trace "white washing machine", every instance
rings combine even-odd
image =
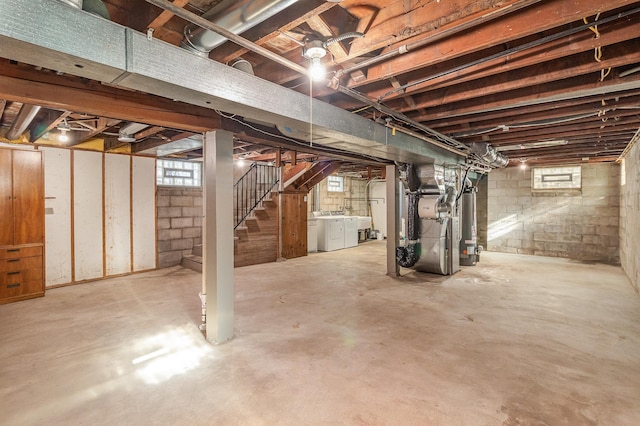
[[[345,222],[344,217],[327,216],[325,217],[317,217],[318,224],[317,229],[317,233],[318,237],[317,242],[317,247],[318,251],[331,251],[345,248]]]
[[[344,246],[345,248],[354,247],[358,245],[358,228],[359,218],[356,216],[345,216],[344,221],[345,221],[344,230],[345,235],[344,240],[345,238]]]

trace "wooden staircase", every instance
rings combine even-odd
[[[234,267],[239,267],[276,261],[278,239],[277,235],[278,219],[278,206],[277,202],[278,196],[276,192],[271,192],[269,196],[262,201],[261,206],[256,207],[250,216],[245,219],[243,223],[235,229],[234,242]],[[202,245],[195,245],[191,255],[184,256],[182,266],[202,273]]]

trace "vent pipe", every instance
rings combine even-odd
[[[28,104],[23,104],[13,123],[11,127],[6,134],[6,138],[10,140],[14,140],[18,139],[31,123],[41,108],[42,107],[34,105]]]
[[[253,27],[278,13],[296,2],[297,0],[225,0],[205,13],[202,17],[235,34],[239,34]],[[209,52],[226,41],[226,38],[214,32],[206,30],[191,23],[184,28],[184,36],[181,42],[180,46],[203,57],[208,57]]]

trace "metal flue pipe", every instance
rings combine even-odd
[[[212,31],[245,48],[261,55],[266,58],[286,67],[303,75],[307,75],[307,69],[300,65],[276,54],[263,47],[256,44],[204,18],[190,12],[182,8],[176,6],[167,0],[144,0],[147,2],[170,12],[177,16],[197,25],[207,30]]]
[[[39,106],[28,104],[23,104],[13,123],[11,127],[6,134],[6,138],[10,140],[14,140],[18,139],[31,123],[41,108],[41,106]]]
[[[202,15],[202,17],[227,30],[235,34],[241,33],[253,27],[278,13],[299,0],[225,0]],[[228,38],[215,31],[208,30],[196,25],[186,25],[180,46],[206,58],[215,47],[224,43]]]

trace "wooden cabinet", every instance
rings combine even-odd
[[[42,159],[42,152],[0,148],[0,304],[44,295],[44,189]]]

